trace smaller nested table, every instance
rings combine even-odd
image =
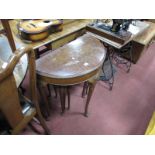
[[[45,93],[45,91],[47,84],[51,84],[60,86],[59,92],[61,101],[62,113],[65,111],[65,102],[66,90],[66,86],[73,85],[86,81],[96,75],[100,69],[101,68],[106,56],[106,51],[104,47],[100,41],[94,37],[89,34],[85,34],[77,39],[61,47],[56,50],[51,52],[37,60],[36,63],[37,78],[39,90],[46,107],[47,111],[49,111],[48,102]],[[89,102],[93,92],[94,86],[95,84],[89,88],[87,100],[85,108],[85,116],[87,115],[87,111]]]

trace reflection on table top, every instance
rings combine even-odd
[[[101,42],[97,39],[93,37],[88,34],[86,34],[69,43],[48,54],[43,57],[42,57],[36,61],[36,66],[37,74],[43,76],[51,78],[60,79],[65,79],[79,77],[91,72],[95,70],[101,66],[106,56],[106,51],[104,47]]]

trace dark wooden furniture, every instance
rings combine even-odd
[[[106,56],[106,52],[103,46],[99,40],[95,38],[88,34],[84,35],[56,50],[42,57],[36,61],[36,65],[37,77],[39,89],[46,105],[47,111],[49,111],[49,106],[45,92],[44,94],[47,84],[51,84],[59,86],[59,91],[61,98],[62,110],[62,114],[65,110],[65,105],[66,87],[84,82],[85,81],[86,81],[92,77],[97,74],[104,61]],[[89,90],[85,110],[85,117],[87,114],[87,110],[89,102],[93,92],[93,90],[94,84]]]
[[[139,59],[142,54],[143,54],[145,49],[147,48],[154,37],[155,35],[155,24],[147,21],[140,22],[142,21],[136,21],[135,23],[135,27],[131,27],[130,30],[130,32],[133,34],[129,38],[125,40],[120,38],[117,36],[105,31],[105,30],[98,29],[98,27],[95,28],[95,30],[93,26],[88,27],[88,31],[90,31],[94,33],[100,39],[107,44],[117,49],[120,49],[125,46],[128,42],[132,41],[132,62],[136,63]],[[124,57],[129,59],[130,58],[129,55],[125,54],[124,53]],[[110,26],[111,24],[109,21],[108,25]]]
[[[110,62],[113,60],[115,61],[116,65],[122,64],[126,66],[126,71],[129,72],[130,70],[132,59],[133,51],[133,47],[132,42],[135,37],[137,37],[147,30],[149,27],[150,26],[149,23],[142,22],[140,21],[136,21],[136,25],[130,24],[128,31],[123,31],[118,34],[112,32],[108,29],[107,28],[111,26],[111,25],[110,21],[108,25],[102,22],[99,22],[87,25],[86,30],[93,36],[99,39],[107,49],[107,55],[109,58]],[[111,66],[111,71],[112,73],[110,78],[105,80],[108,81],[110,88],[111,91],[113,86],[114,81],[113,70]],[[130,60],[122,59],[125,55],[126,54]],[[103,72],[104,74],[104,69]]]
[[[116,33],[106,30],[106,29],[104,25],[106,24],[102,23],[99,23],[91,24],[86,27],[86,30],[92,33],[101,40],[107,44],[117,49],[121,49],[123,47],[131,41],[136,37],[137,37],[143,34],[143,31],[144,33],[146,29],[147,30],[150,26],[150,24],[145,22],[138,21],[137,20],[135,24],[130,24],[129,28],[127,32],[131,33],[129,34],[131,35],[125,34],[123,32],[119,34],[114,34]],[[107,25],[109,26],[112,24],[110,23]]]
[[[41,114],[38,102],[36,91],[36,83],[35,62],[35,57],[34,53],[32,49],[28,47],[26,48],[23,47],[13,53],[9,60],[6,62],[1,64],[0,69],[0,111],[8,123],[10,127],[10,130],[11,134],[18,134],[34,117],[35,116],[37,116],[40,122],[40,123],[45,130],[45,131],[48,135],[50,133],[47,127]],[[20,94],[18,94],[18,90],[16,84],[15,78],[13,73],[16,65],[19,63],[21,58],[24,54],[27,54],[28,58],[29,76],[29,86],[31,94],[31,98],[29,99]],[[19,96],[25,104],[26,103],[23,108],[21,106]]]

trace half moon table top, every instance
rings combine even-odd
[[[51,52],[37,60],[36,61],[36,68],[37,74],[39,77],[43,77],[60,80],[71,79],[72,79],[86,75],[100,68],[102,65],[105,59],[106,55],[106,51],[102,43],[97,39],[89,34],[86,34],[69,43]],[[60,84],[59,83],[57,80],[56,84]],[[51,81],[50,83],[55,83]]]

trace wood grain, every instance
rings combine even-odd
[[[49,83],[56,84],[66,85],[78,83],[81,79],[81,82],[87,80],[92,74],[96,74],[96,73],[98,69],[102,64],[104,60],[106,55],[106,51],[100,41],[93,37],[88,34],[85,34],[85,35],[69,43],[58,49],[53,51],[53,52],[48,54],[43,57],[42,57],[36,61],[36,65],[37,75],[39,79],[42,78],[47,79]],[[78,77],[79,81],[75,81]]]

